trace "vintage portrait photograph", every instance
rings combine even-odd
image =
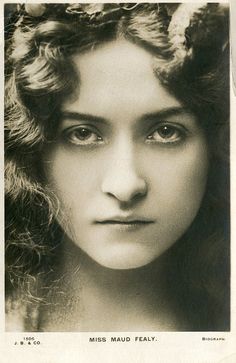
[[[230,332],[230,153],[229,122],[230,118],[229,43],[229,4],[220,2],[100,3],[24,3],[4,4],[5,64],[5,251],[5,332]]]

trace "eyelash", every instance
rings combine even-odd
[[[186,138],[187,134],[187,130],[182,125],[170,124],[166,123],[162,123],[155,127],[154,129],[147,137],[147,141],[151,143],[174,144],[182,141]],[[154,136],[156,132],[157,133],[157,137],[155,140]],[[169,138],[168,136],[168,132],[170,132]],[[162,131],[162,137],[160,134]],[[166,133],[166,135],[163,134]]]
[[[94,129],[87,125],[79,125],[81,126],[77,126],[71,127],[63,131],[63,136],[66,141],[72,144],[80,146],[92,145],[93,144],[102,143],[103,141],[102,137],[99,134],[98,130]],[[84,137],[85,139],[80,139],[84,136],[75,135],[78,134],[79,130],[81,133],[82,131],[85,133]],[[90,135],[95,135],[95,139],[93,140],[88,140],[89,136],[92,136]],[[87,135],[86,137],[86,133],[87,131]]]
[[[80,125],[78,126],[74,126],[67,129],[63,131],[63,137],[65,141],[71,144],[78,146],[85,146],[98,144],[102,144],[104,141],[98,130],[94,127],[86,125]],[[187,130],[181,125],[170,124],[166,123],[162,123],[157,125],[150,134],[146,137],[147,143],[172,144],[179,143],[184,140],[187,134]],[[83,135],[79,135],[79,131]]]

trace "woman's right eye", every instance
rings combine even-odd
[[[65,141],[75,145],[81,146],[94,144],[101,143],[103,140],[101,136],[99,134],[97,130],[95,130],[88,126],[84,126],[80,125],[82,126],[77,126],[71,127],[63,131],[63,137]]]

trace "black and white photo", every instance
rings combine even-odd
[[[6,276],[5,280],[6,332],[165,332],[230,331],[230,256],[229,79],[229,9],[226,3],[189,3],[75,3],[71,4],[37,3],[5,4],[5,258]]]

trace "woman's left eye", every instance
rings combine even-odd
[[[147,136],[147,140],[151,142],[165,143],[165,144],[178,142],[183,140],[185,138],[186,134],[186,133],[185,129],[180,126],[171,125],[163,124],[165,125],[160,125],[157,127],[155,129],[152,133]]]
[[[77,127],[72,127],[68,129],[67,129],[63,132],[63,136],[67,142],[71,143],[75,145],[81,145],[81,146],[85,145],[89,145],[99,143],[102,141],[102,137],[99,134],[97,130],[93,130],[93,129],[87,126],[75,126]]]

